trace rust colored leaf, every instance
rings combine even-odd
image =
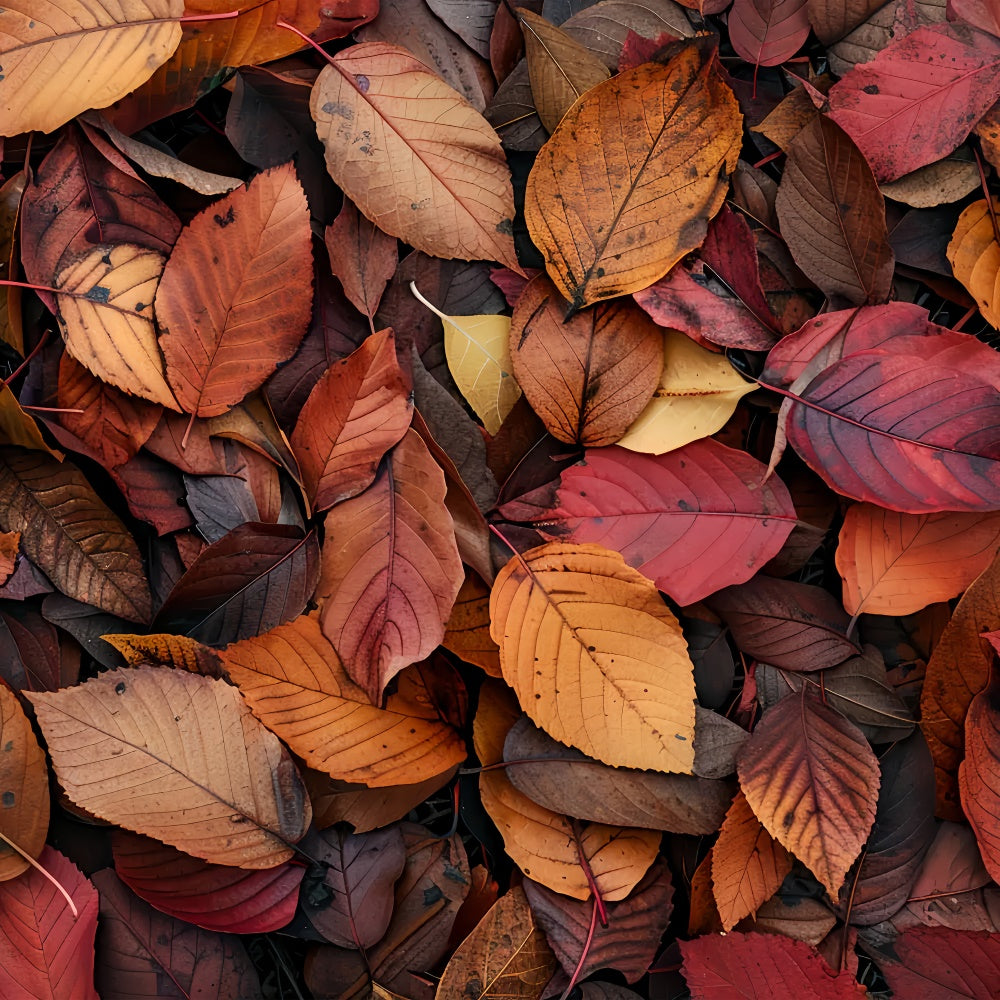
[[[656,391],[663,365],[663,332],[635,304],[627,300],[598,306],[563,323],[566,304],[548,276],[540,275],[531,280],[518,299],[511,322],[510,347],[514,376],[548,431],[560,441],[594,447],[613,444],[640,415]]]
[[[845,131],[833,121],[817,113],[788,146],[788,158],[775,201],[782,234],[798,266],[827,296],[845,300],[855,305],[880,303],[888,299],[892,286],[894,259],[886,228],[884,200],[866,160]]]
[[[100,891],[101,932],[96,976],[102,1000],[186,1000],[197,997],[201,1000],[264,1000],[258,976],[240,939],[236,936],[211,932],[158,912],[134,895],[109,868],[95,873],[93,880]]]
[[[694,759],[694,692],[693,667],[678,623],[650,581],[626,565],[620,554],[599,546],[549,543],[512,558],[497,576],[491,596],[491,633],[500,646],[501,669],[529,717],[553,736],[609,764],[690,774]],[[599,714],[588,708],[595,703],[604,706]]]
[[[502,677],[499,655],[499,647],[490,634],[490,622],[489,609],[490,591],[477,575],[467,571],[446,626],[446,632],[441,642],[446,648],[465,661],[480,667],[489,675],[498,678]]]
[[[122,656],[128,665],[135,666],[152,663],[176,668],[213,677],[219,677],[222,673],[221,661],[216,651],[188,637],[164,633],[147,635],[117,634],[105,634],[101,638],[114,647]]]
[[[439,984],[438,993],[442,996],[461,996],[470,1000],[537,1000],[556,967],[556,960],[535,920],[522,888],[514,888],[494,905],[476,928],[452,955]]]
[[[39,857],[40,864],[69,894],[77,910],[75,915],[64,897],[51,882],[35,869],[28,870],[19,878],[0,884],[0,947],[5,959],[0,965],[0,993],[8,1000],[99,1000],[94,985],[94,940],[97,928],[98,896],[93,886],[73,864],[52,848],[46,847]]]
[[[269,869],[250,870],[209,863],[149,838],[116,829],[112,837],[116,873],[133,892],[160,912],[205,929],[226,933],[265,933],[284,927],[294,917],[305,868],[290,861]]]
[[[76,687],[30,695],[60,783],[73,803],[113,823],[154,837],[210,862],[250,868],[269,868],[289,859],[312,814],[294,763],[276,738],[255,720],[236,689],[223,682],[172,669],[147,667],[106,672]]]
[[[1000,513],[950,512],[931,514],[911,514],[889,511],[870,504],[857,504],[849,508],[840,531],[836,557],[837,568],[844,582],[843,605],[850,614],[909,615],[934,602],[948,600],[959,595],[991,564],[1000,546]]]
[[[372,319],[377,311],[385,288],[395,272],[398,264],[397,242],[361,214],[350,199],[345,198],[343,207],[335,220],[325,231],[325,241],[333,272],[339,279],[349,300],[362,313]]]
[[[881,967],[894,995],[912,1000],[990,1000],[1000,992],[1000,934],[987,934],[940,928],[914,928],[901,935],[894,943],[894,950],[899,959],[898,963],[881,962]]]
[[[755,915],[762,904],[775,894],[792,868],[793,859],[781,844],[774,840],[754,813],[742,792],[738,792],[719,830],[719,837],[712,850],[712,880],[715,900],[724,931],[728,932],[745,917]]]
[[[458,733],[440,717],[420,675],[407,671],[400,675],[396,692],[388,697],[385,709],[376,707],[349,677],[329,640],[323,635],[315,616],[304,616],[260,636],[235,643],[220,654],[224,666],[257,717],[311,766],[339,779],[376,787],[420,783],[465,760],[465,747]]]
[[[736,0],[731,11],[728,24],[733,47],[742,58],[758,66],[772,66],[781,64],[793,55],[805,41],[810,29],[807,0]]]
[[[168,261],[156,293],[155,312],[161,329],[160,346],[166,361],[167,378],[183,410],[201,417],[220,414],[262,384],[281,362],[291,357],[307,329],[311,303],[310,286],[302,280],[312,266],[308,205],[291,163],[259,174],[247,185],[203,209],[183,230]]]
[[[986,200],[967,205],[957,222],[946,253],[955,275],[973,297],[983,317],[994,327],[1000,327],[1000,289],[997,282],[997,273],[1000,266],[1000,250],[993,224],[994,217]],[[1000,209],[1000,202],[993,200],[993,213]]]
[[[2,448],[0,454],[0,528],[21,532],[21,543],[26,553],[49,577],[66,595],[133,621],[147,622],[151,614],[149,590],[137,545],[116,516],[101,501],[80,471],[68,462],[60,463],[43,452],[29,452],[16,448]]]
[[[433,256],[470,260],[491,258],[519,271],[511,234],[514,208],[509,172],[497,137],[487,122],[464,98],[403,48],[382,42],[366,42],[339,52],[315,81],[310,104],[331,176],[368,219],[377,219],[380,229]]]
[[[334,644],[354,681],[363,687],[374,704],[380,704],[385,685],[405,666],[427,656],[440,642],[463,576],[452,519],[444,505],[445,477],[416,433],[410,430],[383,460],[374,482],[365,492],[336,506],[327,517],[318,595],[323,599],[321,621],[324,634]]]
[[[685,48],[667,65],[645,63],[595,87],[569,111],[537,157],[528,180],[525,209],[529,232],[545,258],[549,275],[574,310],[598,301],[642,289],[664,275],[678,260],[704,240],[708,220],[720,209],[727,185],[718,178],[734,170],[738,153],[741,119],[733,94],[714,69],[712,59],[703,60],[696,43]]]
[[[983,861],[991,877],[996,881],[1000,870],[1000,768],[1000,680],[994,671],[986,688],[977,694],[971,701],[965,721],[965,756],[958,769],[958,783],[962,807],[975,833]]]
[[[304,487],[317,510],[324,510],[360,492],[373,482],[382,456],[401,439],[409,425],[412,409],[409,380],[400,368],[396,357],[396,341],[390,329],[370,336],[354,353],[332,365],[320,379],[303,405],[290,441],[299,463]]]
[[[751,808],[771,836],[808,866],[832,896],[836,897],[874,822],[880,777],[879,764],[863,735],[848,720],[806,693],[786,697],[763,716],[740,755],[737,765],[741,788]]]
[[[828,45],[841,39],[853,29],[862,23],[882,5],[881,0],[807,0],[807,9],[810,22],[817,36],[823,43]]]

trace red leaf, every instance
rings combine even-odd
[[[694,1000],[771,1000],[778,997],[814,1000],[859,1000],[868,994],[849,972],[834,973],[814,950],[803,942],[776,935],[731,933],[725,936],[711,935],[680,943],[683,960],[682,971]]]
[[[305,867],[288,862],[268,869],[251,870],[210,863],[152,839],[116,829],[112,837],[116,872],[125,884],[142,899],[163,913],[211,931],[247,934],[267,933],[285,926],[294,916]]]
[[[94,974],[93,951],[97,922],[98,900],[94,887],[70,861],[47,846],[39,858],[39,864],[57,880],[73,899],[79,915],[75,917],[63,896],[48,879],[32,867],[14,880],[0,883],[0,953],[4,956],[0,968],[0,994],[6,1000],[99,1000],[93,984]]]
[[[864,154],[879,181],[892,180],[950,154],[967,136],[997,98],[1000,87],[1000,40],[962,25],[940,24],[920,27],[902,39],[890,43],[873,61],[852,68],[830,91],[831,117],[846,130]]]
[[[810,30],[806,0],[735,0],[728,21],[731,42],[738,55],[749,62],[759,66],[772,66],[780,64],[792,56],[806,40]]]
[[[627,563],[638,569],[682,605],[697,602],[727,585],[747,580],[779,551],[795,524],[795,512],[785,486],[775,476],[764,482],[765,468],[751,456],[706,438],[660,456],[647,456],[616,447],[587,450],[585,461],[564,470],[558,495],[559,506],[539,525],[547,537],[597,543],[621,552]]]
[[[881,962],[881,969],[895,996],[909,1000],[994,1000],[1000,993],[1000,934],[985,934],[936,927],[912,929],[900,936],[893,946],[901,964]]]

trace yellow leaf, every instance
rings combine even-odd
[[[444,327],[444,342],[448,366],[457,386],[491,435],[495,434],[522,393],[514,377],[509,346],[510,318],[503,315],[447,316],[427,300],[411,281],[411,291],[428,308],[440,318]]]
[[[755,389],[755,385],[744,380],[724,356],[706,350],[679,331],[666,329],[664,339],[664,367],[660,383],[651,401],[617,444],[632,451],[655,454],[663,454],[715,433],[729,420],[741,398]]]

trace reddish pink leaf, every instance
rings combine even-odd
[[[810,31],[806,0],[734,0],[728,23],[731,41],[736,52],[745,60],[758,66],[774,66],[786,61],[801,47]]]
[[[627,563],[640,571],[681,604],[691,604],[732,583],[745,581],[778,552],[795,524],[795,512],[785,486],[775,476],[764,482],[765,468],[751,456],[706,438],[660,456],[647,456],[615,447],[587,450],[585,461],[563,471],[557,507],[539,526],[547,537],[597,543],[621,552]]]
[[[396,239],[384,233],[373,223],[359,213],[355,204],[345,197],[343,206],[335,221],[325,230],[325,240],[333,272],[339,278],[348,298],[357,309],[370,318],[374,317],[386,286],[395,272],[398,262]]]
[[[412,406],[409,381],[398,365],[395,338],[389,329],[371,336],[352,354],[331,366],[315,386],[303,406],[291,438],[291,444],[299,461],[305,490],[318,510],[324,510],[360,492],[372,483],[381,457],[400,440],[409,425]]]
[[[305,870],[303,866],[287,862],[269,869],[252,870],[212,864],[146,837],[116,829],[112,837],[116,873],[142,899],[161,912],[208,930],[232,933],[265,933],[281,928],[291,921],[297,906],[299,889]]]
[[[909,1000],[994,1000],[1000,993],[1000,935],[960,931],[941,927],[928,928],[920,927],[908,931],[895,940],[894,950],[901,964],[882,962],[880,966],[895,996]]]
[[[869,162],[878,181],[892,180],[951,153],[964,140],[1000,94],[1000,39],[962,25],[940,24],[921,27],[884,48],[872,61],[857,66],[830,90],[831,117],[852,137]]]
[[[37,860],[71,896],[80,916],[74,916],[62,894],[34,868],[29,869],[16,879],[0,883],[0,955],[0,995],[6,1000],[99,1000],[94,988],[94,940],[97,926],[98,898],[94,887],[70,861],[47,846]]]
[[[963,21],[995,36],[1000,36],[1000,9],[994,0],[950,0],[949,11]]]
[[[711,935],[680,943],[683,960],[682,971],[694,1000],[773,1000],[778,997],[817,1000],[859,1000],[868,994],[849,972],[834,973],[816,951],[803,942],[776,935],[731,933],[725,936]]]

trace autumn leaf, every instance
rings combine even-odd
[[[991,205],[984,200],[975,202],[964,209],[957,222],[947,250],[948,259],[956,276],[974,298],[984,318],[994,327],[1000,326],[1000,304],[996,282],[997,265],[1000,260],[1000,250],[994,225],[995,214],[998,204],[995,200]]]

